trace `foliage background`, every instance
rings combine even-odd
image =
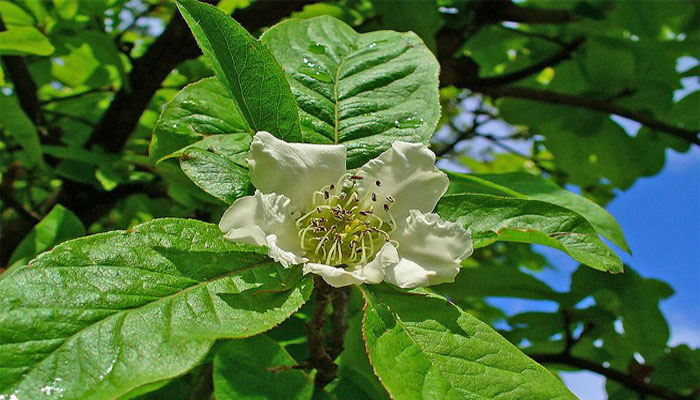
[[[559,184],[609,207],[624,229],[634,257],[622,257],[644,277],[670,282],[677,292],[663,309],[671,321],[671,348],[683,342],[698,347],[700,284],[698,169],[697,134],[700,108],[698,89],[699,7],[693,2],[572,1],[568,2],[411,1],[261,2],[246,8],[247,2],[223,0],[219,5],[255,34],[293,12],[299,18],[329,13],[364,31],[387,29],[416,31],[437,54],[442,66],[442,122],[433,144],[445,168],[483,173],[521,171],[549,176]],[[160,111],[181,87],[211,74],[173,4],[167,1],[0,1],[3,46],[2,94],[0,98],[2,227],[0,266],[12,265],[71,237],[133,226],[159,216],[187,216],[216,221],[223,205],[194,186],[173,162],[154,167],[148,157],[148,144]],[[594,342],[580,344],[582,354],[600,364],[616,357],[616,368],[638,379],[691,392],[698,369],[698,351],[682,353],[691,367],[676,371],[684,363],[659,361],[669,339],[661,319],[646,327],[657,337],[650,342],[621,333],[618,324],[597,335],[615,337],[627,343],[600,355]],[[488,287],[475,296],[454,297],[461,305],[504,331],[509,338],[533,354],[559,349],[565,337],[559,326],[550,331],[527,325],[528,309],[545,312],[549,321],[561,312],[556,302],[537,300],[520,292]],[[564,293],[577,264],[546,247],[500,243],[478,252],[473,267],[504,266],[538,277]],[[634,294],[618,292],[599,294],[597,302],[623,302],[623,308],[609,307],[617,315],[638,306],[643,318],[654,318],[658,301],[671,295],[668,289],[661,284]],[[66,230],[38,234],[16,253],[20,241],[57,203],[67,208],[54,211]],[[638,398],[612,381],[606,388],[612,398]],[[604,394],[581,391],[581,398],[597,398]],[[645,309],[629,296],[650,300]],[[519,321],[504,315],[525,320],[523,331],[514,328]],[[584,317],[571,328],[586,329]],[[501,275],[487,273],[483,279],[499,280]],[[691,332],[680,339],[673,334],[685,330]],[[587,369],[569,364],[564,371]],[[649,352],[647,358],[635,356],[642,349]],[[592,306],[590,300],[575,309]],[[681,383],[667,380],[679,375]]]

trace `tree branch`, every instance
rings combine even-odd
[[[629,110],[623,107],[604,101],[539,89],[514,86],[503,86],[488,88],[484,87],[475,89],[475,90],[494,97],[507,97],[533,100],[547,103],[569,105],[620,116],[638,122],[646,127],[668,133],[685,141],[698,145],[700,145],[700,139],[697,131],[690,130],[663,122],[643,113]]]
[[[37,87],[28,70],[23,58],[19,56],[3,55],[1,59],[6,68],[7,74],[14,86],[14,92],[17,96],[20,105],[22,109],[32,122],[36,124],[40,119],[40,104],[37,95]],[[6,31],[6,27],[0,15],[0,31]]]
[[[87,145],[97,144],[109,151],[116,152],[122,148],[128,137],[137,125],[140,117],[155,93],[160,87],[162,82],[171,71],[181,63],[189,59],[196,58],[201,53],[189,29],[180,14],[176,13],[164,31],[148,49],[143,56],[134,61],[132,70],[129,75],[129,84],[120,89],[98,123]],[[280,1],[258,0],[245,9],[235,11],[235,19],[250,31],[272,24],[310,1],[306,0]]]
[[[645,383],[636,379],[632,376],[618,370],[607,368],[595,362],[567,354],[563,353],[561,354],[529,354],[528,356],[539,363],[559,364],[566,365],[593,372],[619,383],[631,390],[644,395],[650,395],[669,400],[689,400],[693,396],[684,396],[662,386]]]

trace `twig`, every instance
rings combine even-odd
[[[558,38],[549,36],[538,32],[526,31],[499,24],[500,25],[495,25],[502,29],[524,36],[541,39],[549,42],[557,44],[561,46],[565,46],[568,44]]]
[[[700,145],[700,139],[697,131],[690,130],[663,122],[643,113],[626,109],[626,108],[604,101],[571,95],[545,90],[514,86],[488,87],[477,88],[478,91],[494,97],[506,97],[526,99],[544,102],[554,104],[560,104],[569,105],[620,116],[632,120],[636,121],[649,128],[665,132],[693,144]]]
[[[65,96],[57,97],[41,101],[40,104],[43,105],[58,102],[70,100],[82,97],[87,95],[99,93],[110,92],[114,90],[110,87],[101,87],[99,88],[95,88],[81,92]]]
[[[95,123],[85,118],[79,116],[73,115],[58,111],[54,110],[45,109],[43,112],[47,114],[53,115],[60,118],[65,118],[70,119],[88,126],[93,127],[95,126]]]

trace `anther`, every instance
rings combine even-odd
[[[320,207],[316,207],[316,211],[317,213],[321,213],[322,211],[322,209]]]
[[[330,184],[329,187],[330,191],[331,190],[335,189],[335,184]]]
[[[389,211],[389,205],[385,203],[383,206],[383,207],[385,211]]]
[[[380,185],[381,187],[381,181],[377,180],[376,182],[375,180],[375,185],[379,187]]]
[[[324,191],[324,197],[327,201],[329,199],[330,195],[331,194],[327,191]]]
[[[395,201],[395,199],[391,196],[386,196],[386,198],[389,202],[394,203]]]
[[[372,192],[371,195],[371,197],[372,201],[376,201],[377,200],[377,196],[376,193]]]
[[[360,180],[364,179],[364,177],[357,175],[351,175],[350,178],[352,180]]]

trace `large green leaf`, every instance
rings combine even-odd
[[[194,145],[200,147],[197,143],[217,135],[232,136],[239,138],[244,145],[240,152],[246,152],[250,141],[245,142],[245,137],[250,137],[250,129],[241,115],[229,93],[216,78],[205,78],[184,88],[173,97],[163,110],[154,129],[149,151],[152,162],[157,162],[180,151],[185,147]]]
[[[25,55],[30,54],[35,55],[46,56],[52,54],[55,50],[47,38],[39,30],[34,27],[24,26],[17,26],[9,29],[10,30],[0,32],[0,54],[5,55]]]
[[[396,140],[427,143],[432,136],[439,116],[438,87],[439,64],[420,38],[412,32],[404,33],[382,31],[360,34],[341,21],[331,17],[322,16],[313,19],[284,21],[265,32],[261,40],[268,45],[284,69],[300,109],[304,141],[316,143],[344,143],[348,150],[348,167],[357,167],[386,149]]]
[[[266,257],[263,249],[226,241],[216,225],[193,220],[161,219],[137,226],[132,230],[100,234],[63,243],[24,266],[0,276],[0,393],[27,399],[54,397],[89,399],[112,399],[142,385],[178,376],[195,366],[206,354],[216,339],[248,337],[276,326],[301,306],[310,294],[311,286],[308,279],[299,280],[300,270],[286,270]]]
[[[521,172],[497,174],[463,174],[447,172],[450,177],[450,187],[447,193],[454,194],[472,192],[508,196],[531,198],[558,205],[578,213],[591,223],[597,232],[625,251],[629,251],[623,232],[616,220],[603,208],[594,202],[582,196],[561,188],[552,182],[540,176]]]
[[[445,195],[437,205],[436,212],[444,218],[457,223],[471,232],[475,248],[482,247],[497,241],[509,241],[542,244],[565,252],[578,261],[597,269],[614,273],[623,271],[622,262],[601,240],[589,222],[578,214],[568,209],[538,200],[477,194]]]
[[[276,399],[283,400],[302,399],[307,400],[311,399],[314,387],[310,378],[303,372],[299,370],[284,369],[298,364],[278,343],[265,335],[259,335],[248,339],[229,341],[218,351],[214,361],[214,375],[215,397],[219,400],[239,400]]]
[[[85,229],[79,218],[69,210],[59,204],[54,207],[23,239],[12,254],[8,262],[9,266],[24,264],[32,258],[39,254],[64,241],[78,237],[85,234]]]
[[[267,131],[282,139],[289,141],[301,141],[299,117],[295,101],[282,70],[269,49],[253,37],[239,24],[219,9],[195,0],[178,0],[178,7],[193,33],[207,60],[221,83],[232,95],[249,126],[256,131]]]
[[[363,330],[370,359],[377,375],[395,400],[432,398],[437,399],[576,399],[562,383],[543,367],[534,362],[491,328],[441,297],[433,294],[405,293],[386,286],[373,286],[362,290],[367,302]]]

